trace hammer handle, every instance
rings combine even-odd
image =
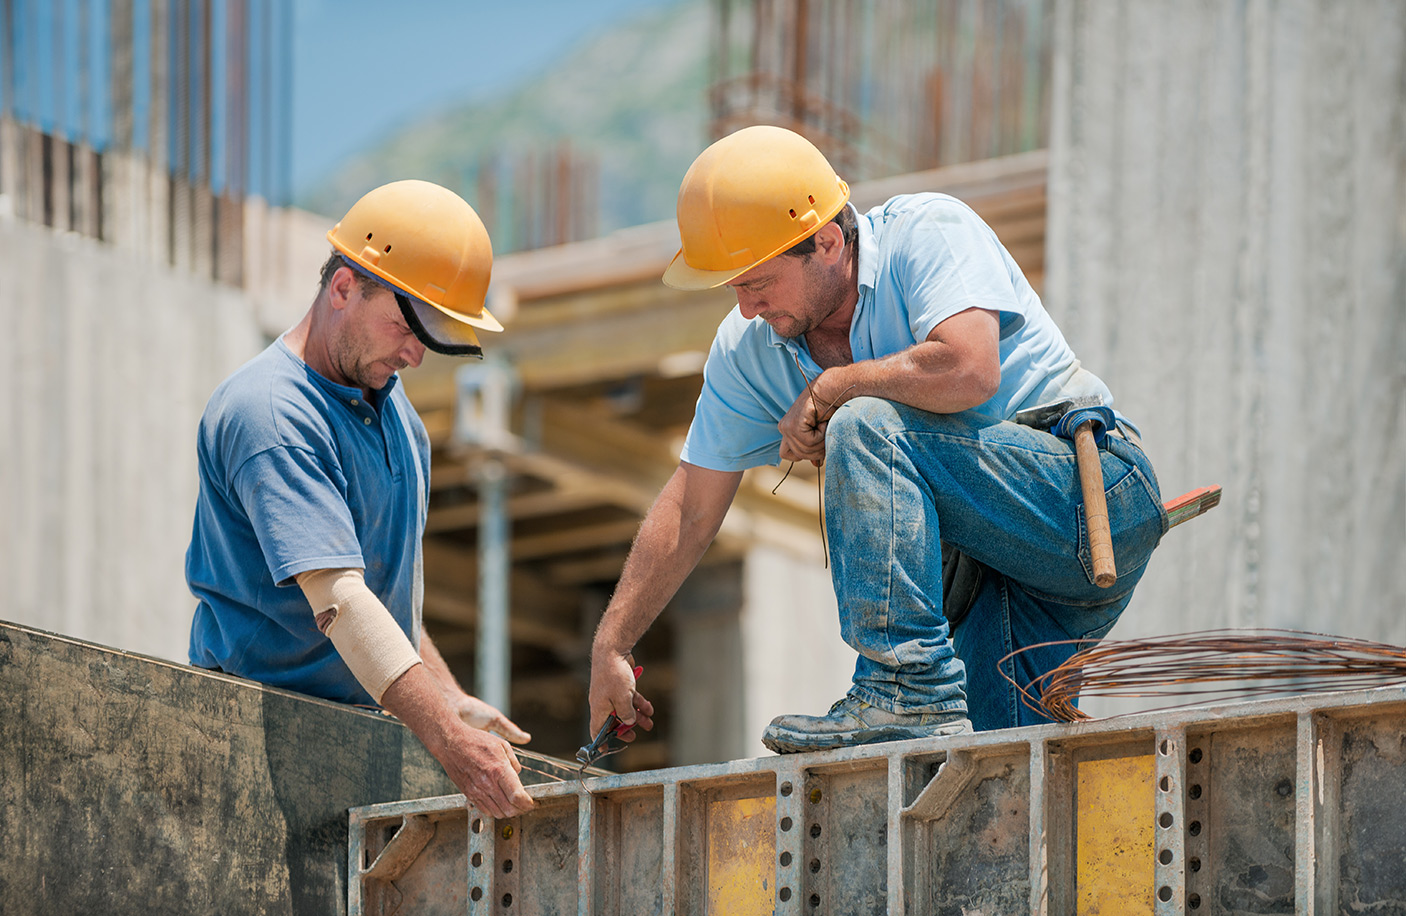
[[[1101,588],[1111,587],[1116,581],[1117,577],[1099,453],[1094,437],[1091,422],[1084,422],[1076,429],[1074,437],[1077,464],[1084,499],[1086,528],[1088,534],[1095,584]]]

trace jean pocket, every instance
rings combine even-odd
[[[1168,527],[1166,515],[1157,490],[1138,467],[1130,466],[1121,480],[1107,491],[1105,495],[1113,544],[1115,565],[1120,585],[1127,584],[1130,588],[1140,576],[1151,554]],[[1086,517],[1086,508],[1081,502],[1077,509],[1078,536],[1079,540],[1078,557],[1090,585],[1095,584]]]

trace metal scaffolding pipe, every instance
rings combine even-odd
[[[508,547],[508,524],[506,512],[507,473],[502,461],[494,457],[485,460],[479,469],[478,480],[480,511],[478,546],[479,558],[479,607],[476,658],[475,688],[478,697],[507,714],[509,709],[510,647],[508,628],[508,578],[510,561]]]

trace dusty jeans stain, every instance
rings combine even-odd
[[[1015,649],[1058,640],[1101,638],[1120,616],[1167,524],[1152,466],[1140,448],[1110,435],[1100,453],[1119,576],[1116,586],[1104,591],[1093,584],[1073,444],[1042,431],[969,413],[935,414],[875,398],[855,398],[831,417],[826,436],[826,517],[842,636],[858,653],[852,694],[883,709],[918,711],[966,710],[978,730],[1047,721],[1018,700],[1015,689],[996,670],[996,662]],[[971,612],[953,633],[941,609],[941,540],[949,542],[990,568]],[[1077,646],[1054,646],[1027,653],[1020,658],[1015,676],[1023,683],[1065,661]]]

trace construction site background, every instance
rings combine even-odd
[[[1395,0],[1187,5],[1167,0],[1056,0],[995,5],[1040,23],[1039,84],[1049,103],[1038,151],[978,148],[911,177],[872,173],[856,195],[965,187],[997,204],[1035,170],[1039,253],[1017,258],[1039,278],[1046,305],[1082,359],[1117,393],[1117,406],[1140,425],[1167,497],[1209,482],[1225,487],[1222,507],[1161,546],[1114,638],[1227,626],[1290,627],[1406,643],[1406,360],[1406,6]],[[160,34],[208,37],[151,52],[153,61],[183,60],[188,72],[148,71],[147,132],[116,116],[100,139],[18,103],[31,65],[6,3],[0,131],[0,358],[12,382],[1,408],[0,618],[183,662],[192,603],[181,574],[196,487],[193,431],[215,384],[294,321],[310,301],[328,219],[285,207],[277,104],[282,35],[249,4],[256,27],[195,29],[183,15],[206,4],[149,3],[175,19]],[[509,327],[498,347],[519,366],[512,541],[513,702],[545,751],[567,752],[584,733],[585,644],[640,515],[674,458],[724,296],[682,301],[656,282],[678,239],[665,222],[499,259],[493,296]],[[814,511],[814,478],[800,473],[769,498],[780,471],[753,475],[717,549],[676,602],[644,661],[669,710],[663,739],[622,764],[655,766],[757,755],[760,727],[775,713],[820,710],[846,686],[852,655],[839,641]],[[454,440],[454,366],[433,360],[406,381],[436,440],[436,491],[427,556],[427,617],[467,684],[473,681],[477,523],[473,476],[483,450]],[[715,5],[714,11],[781,16],[756,34],[755,80],[719,68],[714,131],[760,119],[816,127],[793,103],[840,68],[822,40],[851,34],[835,3],[759,3]],[[960,58],[926,61],[913,83],[976,86],[973,43],[956,42]],[[238,43],[226,63],[267,48],[269,66],[207,79],[211,36]],[[133,111],[132,60],[112,53],[102,86],[114,114]],[[944,5],[969,37],[980,3]],[[131,45],[117,27],[131,4],[112,3],[113,48]],[[728,108],[739,86],[782,88]],[[833,23],[794,41],[796,21]]]

